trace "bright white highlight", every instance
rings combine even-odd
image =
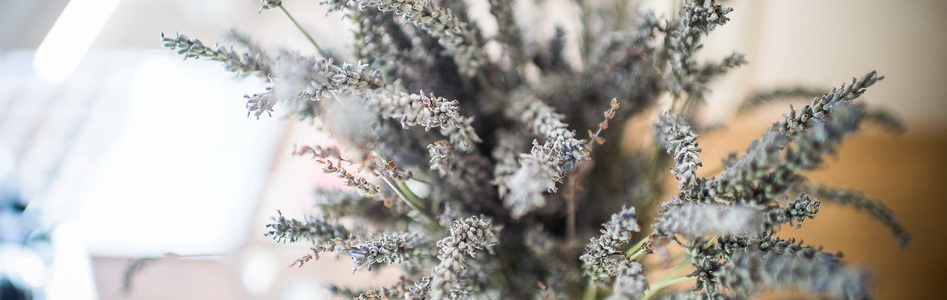
[[[90,257],[86,247],[85,229],[72,222],[65,222],[55,228],[51,238],[53,249],[53,262],[50,279],[47,289],[47,300],[91,300],[98,299]]]
[[[244,254],[241,274],[245,288],[254,295],[263,295],[269,290],[279,274],[281,262],[270,252],[265,249],[258,247],[254,247],[246,250]]]
[[[5,244],[0,244],[0,274],[6,274],[14,284],[21,284],[32,289],[41,288],[46,275],[46,265],[40,256],[36,252],[17,244],[7,243]]]
[[[117,7],[121,0],[71,0],[67,5],[36,51],[34,59],[34,69],[41,79],[56,83],[64,81],[71,75]]]

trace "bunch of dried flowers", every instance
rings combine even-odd
[[[840,142],[868,119],[900,131],[902,125],[888,113],[868,109],[856,99],[883,77],[873,72],[825,93],[795,86],[761,93],[744,102],[741,111],[784,98],[814,97],[810,104],[790,112],[755,141],[743,155],[727,157],[724,169],[710,176],[698,175],[702,164],[697,136],[707,128],[693,121],[709,90],[708,83],[747,61],[737,53],[707,63],[695,59],[708,32],[728,22],[731,9],[713,0],[682,0],[677,15],[661,17],[652,12],[628,14],[625,0],[599,2],[576,0],[581,9],[580,58],[569,60],[563,53],[568,46],[562,29],[547,41],[526,35],[515,14],[513,0],[489,0],[489,10],[499,27],[495,34],[486,37],[469,14],[466,2],[455,0],[326,0],[322,3],[354,23],[352,54],[323,48],[297,23],[280,1],[262,0],[260,10],[280,9],[317,49],[312,55],[265,49],[243,35],[229,34],[234,47],[210,46],[184,35],[162,36],[164,45],[185,57],[218,61],[239,76],[257,76],[270,87],[245,97],[249,115],[259,117],[281,111],[312,122],[340,144],[300,147],[294,153],[310,157],[327,172],[336,174],[351,190],[319,192],[321,215],[289,220],[278,212],[265,234],[282,243],[311,242],[312,251],[291,264],[299,267],[327,252],[352,257],[354,271],[397,265],[403,270],[399,283],[383,287],[329,287],[334,293],[358,299],[652,299],[744,299],[767,289],[795,288],[835,298],[858,299],[870,297],[868,273],[844,265],[837,253],[773,236],[785,224],[799,226],[816,216],[822,203],[850,205],[882,220],[904,245],[911,238],[886,206],[857,192],[810,184],[803,172],[821,167],[825,156],[834,154]],[[620,140],[627,137],[621,124],[651,107],[663,107],[652,128],[659,151],[622,149]],[[663,253],[675,244],[684,249],[677,258],[665,257],[663,266],[642,264],[643,257]],[[668,201],[660,183],[667,168],[679,183]],[[693,282],[693,289],[674,291],[667,288],[680,282]],[[648,274],[672,267],[663,281]],[[672,103],[660,103],[661,95],[669,95]],[[599,9],[601,5],[615,5],[615,11]]]

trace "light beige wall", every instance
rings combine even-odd
[[[911,129],[944,131],[947,127],[947,81],[947,17],[947,1],[925,0],[901,1],[867,1],[849,0],[827,1],[806,0],[790,1],[764,1],[739,0],[727,2],[736,9],[731,15],[732,22],[720,28],[707,39],[706,57],[721,57],[735,50],[746,53],[750,64],[725,77],[712,96],[711,105],[726,104],[711,108],[713,117],[728,115],[727,109],[736,103],[752,89],[797,84],[829,88],[875,69],[887,78],[871,89],[865,97],[870,104],[890,108],[904,117]]]

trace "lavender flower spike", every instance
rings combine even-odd
[[[271,237],[275,240],[282,243],[294,243],[300,240],[307,240],[314,244],[318,244],[325,243],[334,239],[344,239],[349,237],[350,233],[345,227],[325,219],[309,216],[302,220],[290,219],[285,218],[278,209],[277,216],[271,218],[272,223],[265,225],[269,229],[264,235]]]
[[[673,154],[676,166],[671,172],[679,179],[679,189],[696,186],[698,182],[697,168],[703,165],[698,155],[701,150],[697,143],[697,134],[687,125],[682,117],[674,114],[665,113],[662,114],[656,127],[659,140],[661,141],[669,154]]]
[[[680,200],[676,200],[665,203],[664,208],[653,225],[656,233],[663,235],[671,235],[678,234],[690,237],[712,234],[727,234],[744,237],[751,237],[759,234],[763,227],[763,213],[759,210],[749,206],[741,205],[729,205],[713,203],[700,204],[692,203],[686,203]]]
[[[860,270],[844,268],[836,263],[827,263],[821,260],[816,260],[790,254],[784,254],[766,253],[752,250],[748,252],[735,254],[719,275],[719,279],[722,284],[741,298],[748,297],[768,287],[780,289],[799,288],[815,293],[824,293],[835,299],[867,299],[869,295],[868,291],[869,281],[866,273]]]
[[[569,130],[567,125],[562,121],[563,116],[554,112],[553,109],[534,96],[525,92],[520,92],[512,98],[513,103],[507,113],[509,117],[514,118],[533,133],[545,137],[545,142],[541,144],[537,141],[533,141],[533,146],[530,153],[520,155],[519,163],[521,167],[506,179],[506,187],[510,190],[503,202],[510,209],[514,218],[519,218],[537,208],[545,206],[545,199],[542,192],[556,192],[555,184],[560,182],[567,171],[572,169],[577,162],[588,159],[583,141],[575,138],[575,133]]]
[[[623,209],[618,213],[612,215],[610,221],[604,224],[601,232],[601,236],[592,238],[586,248],[586,253],[580,257],[583,263],[582,267],[586,275],[595,280],[601,281],[619,274],[622,270],[620,264],[617,260],[624,258],[623,252],[623,248],[631,242],[632,236],[632,232],[636,232],[640,231],[640,227],[637,222],[636,212],[634,207]]]
[[[475,34],[452,11],[439,7],[435,1],[425,0],[352,0],[351,2],[357,3],[359,8],[363,10],[369,7],[373,7],[383,12],[391,11],[404,18],[404,20],[424,29],[433,36],[437,38],[438,42],[453,58],[462,73],[468,76],[473,76],[484,62],[486,58],[484,53],[480,48]],[[338,10],[349,1],[339,0],[325,1],[332,6],[331,10]]]
[[[354,263],[353,272],[359,268],[365,266],[370,272],[375,264],[391,264],[404,262],[412,258],[416,251],[415,249],[419,239],[417,234],[409,233],[403,233],[401,234],[386,234],[381,238],[358,244],[349,249],[348,252],[352,258]]]
[[[620,273],[613,283],[612,294],[605,300],[629,300],[641,298],[645,292],[649,287],[649,283],[644,275],[643,266],[637,262],[629,260],[624,260],[619,270]]]
[[[440,263],[435,267],[430,284],[429,297],[434,300],[450,298],[452,292],[461,288],[458,284],[461,273],[466,267],[466,257],[474,257],[479,251],[486,250],[492,254],[492,247],[498,243],[491,220],[481,216],[482,217],[472,217],[455,221],[450,228],[450,236],[438,241],[437,245],[440,249],[438,256]]]
[[[264,54],[251,51],[240,53],[233,50],[220,46],[211,47],[205,46],[199,39],[192,39],[182,34],[177,34],[173,37],[165,36],[162,32],[161,36],[164,47],[173,50],[177,50],[178,55],[183,55],[184,59],[193,58],[201,58],[214,61],[222,62],[226,70],[237,74],[243,76],[254,74],[265,77],[270,74],[270,63]]]
[[[545,206],[546,202],[543,192],[556,192],[556,183],[561,181],[564,172],[561,166],[562,162],[557,150],[549,143],[540,145],[535,140],[530,154],[521,154],[519,159],[520,167],[512,174],[507,177],[505,181],[508,192],[503,200],[506,207],[510,209],[513,218],[520,218],[535,209]]]

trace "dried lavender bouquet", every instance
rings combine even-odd
[[[295,23],[317,50],[311,55],[265,50],[245,36],[230,34],[234,47],[209,46],[183,35],[162,36],[165,46],[186,57],[219,61],[234,74],[259,77],[271,87],[246,97],[250,114],[258,118],[278,109],[311,123],[332,136],[339,144],[297,147],[296,154],[311,158],[327,172],[337,174],[351,190],[319,191],[321,215],[292,220],[277,213],[265,234],[282,243],[311,242],[311,252],[291,264],[300,267],[328,252],[350,257],[355,271],[397,264],[403,271],[400,283],[383,287],[329,287],[337,294],[358,299],[665,299],[749,298],[766,289],[797,289],[832,298],[870,299],[870,283],[865,271],[843,265],[840,254],[773,236],[785,224],[799,226],[816,215],[822,202],[851,205],[886,223],[903,245],[910,237],[884,205],[857,192],[808,183],[802,172],[816,169],[863,120],[876,120],[898,129],[897,119],[868,109],[856,99],[883,77],[872,72],[838,88],[814,94],[809,89],[783,89],[757,95],[746,102],[744,109],[784,98],[814,96],[812,102],[773,125],[741,155],[728,156],[723,169],[708,177],[697,175],[701,163],[697,135],[708,128],[693,121],[708,91],[708,82],[747,62],[739,53],[705,63],[694,58],[708,33],[726,22],[731,9],[711,0],[684,0],[674,16],[660,17],[650,12],[631,14],[625,0],[603,1],[577,0],[582,26],[578,45],[568,44],[563,29],[546,41],[523,35],[510,0],[489,0],[489,10],[499,27],[495,35],[484,36],[471,17],[463,0],[326,0],[322,3],[354,23],[354,53],[346,54],[324,48]],[[626,120],[653,107],[661,107],[652,131],[658,145],[650,150],[626,150],[621,147]],[[644,257],[669,251],[682,248],[681,254],[662,256],[663,265],[641,264]],[[678,181],[676,194],[660,189],[668,168]],[[279,10],[296,23],[279,0],[263,0],[261,10]],[[667,289],[681,282],[694,283],[691,291]],[[564,58],[567,47],[579,48],[579,59]],[[661,96],[674,101],[659,104]]]

